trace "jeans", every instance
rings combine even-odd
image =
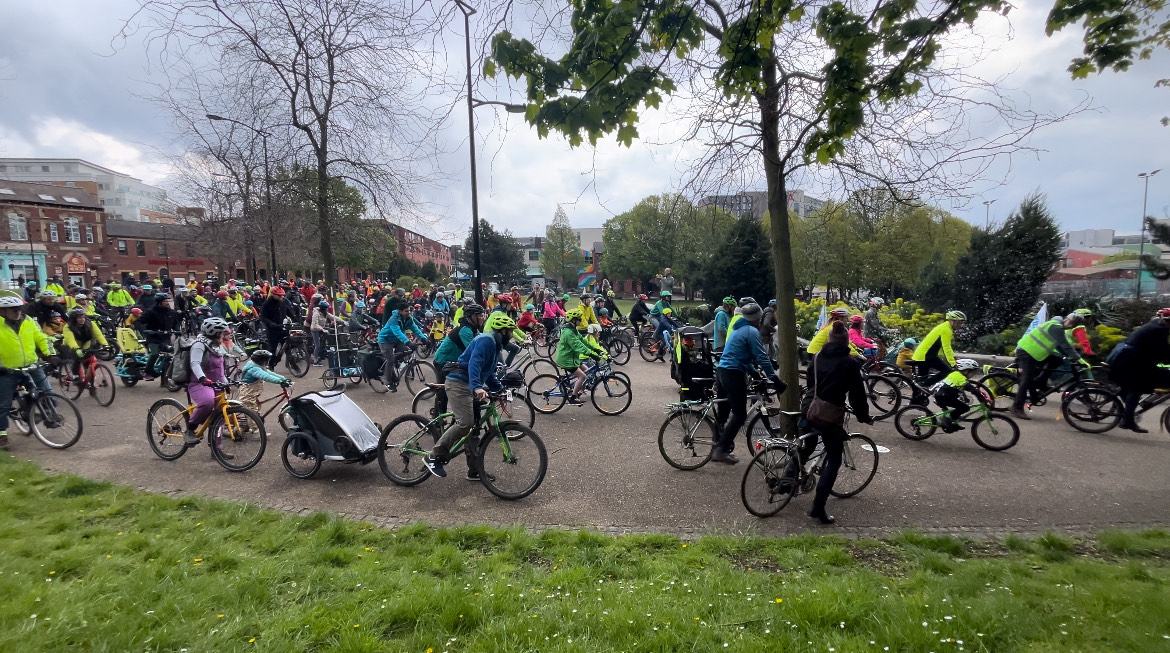
[[[324,359],[325,355],[326,334],[322,331],[311,331],[314,345],[312,359],[314,363],[319,363]]]
[[[824,461],[810,514],[817,515],[825,512],[826,503],[839,472],[843,457],[844,445],[847,435],[842,427],[835,427],[822,431],[820,436],[824,446]]]
[[[670,340],[672,329],[666,320],[659,320],[654,333],[654,341],[663,341],[663,346],[662,355],[665,355],[670,349]]]
[[[520,350],[520,346],[514,341],[509,341],[503,348],[507,353],[507,355],[504,362],[505,368],[509,368],[513,361]]]
[[[721,399],[725,398],[729,401],[717,403],[717,420],[722,426],[716,447],[725,453],[731,453],[734,449],[734,443],[735,437],[746,420],[747,408],[747,377],[743,371],[717,368],[715,372],[717,397]]]
[[[454,422],[442,435],[432,450],[433,457],[442,462],[447,462],[451,446],[469,433],[475,425],[475,417],[474,394],[470,388],[467,381],[460,379],[448,379],[445,385],[449,408],[454,416]]]
[[[9,409],[15,396],[18,385],[23,379],[22,375],[10,372],[0,375],[0,397],[7,397],[7,404],[0,412],[0,432],[7,432],[9,417]],[[37,388],[44,392],[52,391],[47,375],[38,367],[33,367],[28,371]]]
[[[385,343],[379,343],[379,348],[385,361],[382,373],[383,383],[387,386],[396,386],[398,381],[396,369],[396,356],[397,352],[414,351],[418,348],[414,343],[390,342]]]

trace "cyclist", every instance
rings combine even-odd
[[[108,285],[110,289],[105,298],[107,304],[111,307],[121,309],[132,305],[135,301],[126,290],[122,288],[121,284],[115,282]]]
[[[952,309],[946,312],[945,321],[933,328],[917,347],[912,358],[918,376],[923,377],[923,385],[930,386],[935,384],[947,374],[953,371],[956,360],[953,352],[952,343],[954,332],[960,329],[966,320],[965,314],[961,311]]]
[[[249,360],[243,367],[240,382],[244,385],[240,385],[239,399],[245,406],[258,413],[260,408],[259,400],[265,382],[278,384],[286,388],[292,385],[291,379],[267,370],[273,356],[272,352],[264,349],[259,349],[252,353]]]
[[[607,291],[604,303],[604,307],[609,311],[609,314],[615,318],[620,318],[624,317],[616,302],[616,293],[612,290]]]
[[[671,308],[672,292],[669,290],[662,290],[660,294],[660,299],[651,310],[649,314],[650,323],[653,323],[656,329],[655,337],[659,337],[659,322],[664,308]]]
[[[1083,317],[1074,313],[1063,320],[1057,317],[1040,324],[1023,335],[1017,344],[1016,357],[1020,379],[1010,413],[1018,419],[1027,420],[1032,419],[1024,409],[1025,402],[1031,397],[1035,400],[1036,396],[1044,392],[1047,387],[1050,374],[1067,359],[1087,365],[1068,342],[1064,331],[1084,322]]]
[[[862,334],[862,330],[865,318],[861,315],[853,315],[850,317],[849,338],[851,344],[864,352],[875,349],[876,343],[866,338]]]
[[[535,306],[531,304],[527,304],[517,323],[517,328],[526,333],[530,333],[535,326],[539,323],[534,314]]]
[[[432,309],[437,313],[448,315],[450,314],[450,305],[446,298],[445,292],[440,291],[435,294],[435,298],[432,304]]]
[[[722,305],[715,311],[713,328],[714,348],[717,352],[723,349],[730,331],[730,321],[736,307],[736,302],[733,297],[728,296],[723,299]]]
[[[487,315],[483,307],[471,302],[463,307],[463,316],[441,342],[434,355],[434,362],[437,373],[437,383],[444,383],[450,366],[454,364],[476,336],[482,331]],[[436,398],[436,414],[441,414],[447,412],[447,399],[444,392],[440,392]]]
[[[645,303],[648,298],[646,294],[639,294],[629,314],[629,319],[631,326],[635,329],[635,333],[637,333],[641,325],[649,323],[648,317],[651,310]]]
[[[917,342],[914,338],[907,338],[902,341],[899,350],[891,350],[884,359],[884,362],[896,365],[899,369],[908,374],[912,372],[910,364]]]
[[[177,332],[180,327],[182,316],[171,308],[171,296],[166,293],[159,293],[156,297],[156,302],[154,308],[144,312],[136,323],[136,328],[140,329],[145,336],[150,354],[144,376],[144,381],[152,381],[156,378],[154,374],[155,366],[159,357],[162,345],[170,343],[172,332]]]
[[[757,303],[749,303],[741,308],[742,319],[737,321],[724,347],[723,353],[715,370],[717,397],[728,400],[718,404],[718,422],[723,425],[718,442],[711,457],[712,461],[732,465],[738,463],[738,458],[733,454],[735,437],[746,420],[748,374],[762,372],[771,382],[780,394],[786,389],[786,385],[779,379],[771,362],[761,345],[758,329],[764,312]]]
[[[1170,342],[1167,337],[1170,332],[1170,307],[1159,310],[1151,321],[1137,329],[1122,343],[1116,346],[1107,359],[1111,369],[1111,376],[1124,392],[1124,415],[1120,427],[1139,433],[1147,433],[1136,423],[1135,412],[1142,395],[1160,388],[1170,387],[1170,369],[1161,365],[1170,364]]]
[[[0,317],[4,318],[0,329],[0,397],[7,397],[10,404],[22,377],[14,372],[18,369],[29,368],[28,372],[39,389],[46,392],[52,391],[48,379],[39,367],[32,367],[38,360],[38,355],[55,361],[56,357],[45,333],[38,328],[35,320],[24,315],[22,308],[25,304],[24,300],[14,295],[0,296]],[[8,449],[7,429],[9,418],[9,410],[0,410],[0,449]]]
[[[1082,308],[1074,310],[1073,314],[1081,316],[1083,323],[1076,325],[1071,331],[1076,348],[1084,355],[1093,356],[1094,354],[1087,332],[1087,324],[1093,315],[1091,309]]]
[[[656,342],[660,342],[662,347],[654,360],[663,360],[665,355],[671,348],[671,341],[672,335],[676,329],[680,327],[682,323],[674,317],[673,309],[669,307],[665,307],[659,319],[658,327],[655,333]]]
[[[884,299],[880,297],[870,297],[869,304],[871,305],[864,315],[864,328],[863,333],[864,337],[874,342],[877,346],[879,350],[879,356],[885,357],[885,346],[884,342],[886,338],[885,334],[886,330],[881,323],[879,311],[884,305]]]
[[[60,282],[60,278],[57,276],[52,276],[49,282],[45,287],[45,290],[51,291],[56,295],[60,297],[65,295],[65,291]]]
[[[499,392],[504,387],[494,372],[502,347],[512,338],[516,323],[503,312],[493,312],[485,323],[485,332],[475,337],[461,354],[446,376],[445,387],[449,407],[454,416],[454,422],[443,434],[432,450],[422,461],[434,476],[446,477],[444,467],[448,460],[450,446],[468,434],[475,425],[475,402],[487,400],[487,390]],[[468,480],[479,480],[478,469],[472,469],[475,465],[469,459]]]
[[[151,310],[154,306],[157,300],[152,284],[143,284],[141,287],[142,292],[136,299],[135,304],[145,311]]]
[[[196,406],[188,418],[188,426],[184,436],[184,444],[193,445],[200,443],[195,431],[211,414],[214,408],[216,392],[215,387],[216,383],[222,383],[226,378],[224,366],[223,341],[230,336],[230,330],[225,319],[214,317],[204,320],[198,336],[189,351],[190,361],[190,377],[193,381],[187,385],[188,399]],[[226,456],[231,457],[227,452],[223,452]]]
[[[244,303],[240,296],[239,290],[234,286],[227,290],[228,295],[226,301],[236,319],[240,319],[246,312],[246,308]],[[232,318],[224,318],[229,320]]]
[[[762,343],[770,357],[775,357],[775,352],[776,335],[778,325],[776,312],[777,306],[777,300],[771,299],[764,310],[763,315],[759,329]]]
[[[219,290],[216,294],[216,299],[211,307],[213,316],[227,320],[234,320],[236,317],[236,313],[229,300],[229,293],[225,290]]]
[[[357,302],[357,295],[355,291],[351,290],[346,293],[344,300],[338,300],[337,314],[339,318],[348,320],[353,313]]]
[[[561,306],[556,300],[555,296],[550,293],[546,297],[543,307],[542,317],[542,321],[545,327],[546,333],[551,335],[556,331],[557,317],[564,318],[565,312]]]
[[[957,431],[962,428],[957,419],[967,412],[970,408],[970,403],[967,399],[965,392],[979,392],[978,387],[970,381],[969,377],[978,371],[980,365],[973,359],[958,359],[955,366],[956,370],[948,374],[934,389],[934,398],[939,407],[943,409],[940,425],[944,432],[949,433]]]
[[[66,357],[72,359],[72,381],[77,381],[80,370],[81,361],[87,350],[98,346],[105,347],[109,344],[97,324],[91,320],[83,308],[79,306],[69,311],[67,318],[67,325],[63,333],[63,352]]]
[[[584,313],[579,307],[566,313],[565,326],[562,330],[553,359],[558,368],[574,373],[575,380],[571,395],[567,399],[568,403],[577,406],[583,405],[580,396],[586,375],[583,359],[588,358],[596,361],[608,359],[608,354],[581,334],[579,330],[585,321]]]
[[[379,348],[383,356],[385,363],[383,370],[383,382],[391,392],[397,392],[398,380],[396,370],[396,353],[408,351],[413,352],[417,351],[417,345],[413,340],[424,338],[426,333],[421,326],[410,314],[410,305],[404,304],[400,310],[392,314],[380,331],[377,339]]]
[[[351,333],[359,333],[363,331],[367,328],[379,328],[380,325],[377,319],[366,312],[366,303],[360,300],[354,303],[354,308],[348,323],[348,331]]]
[[[850,314],[848,308],[835,308],[830,311],[828,315],[828,323],[816,333],[814,337],[810,342],[807,348],[808,354],[814,355],[820,352],[827,343],[831,328],[835,322],[844,325]]]

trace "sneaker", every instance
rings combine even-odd
[[[144,375],[141,379],[145,382],[152,382],[156,380],[158,378],[152,375]]]
[[[196,434],[193,429],[188,429],[184,434],[183,438],[184,444],[189,445],[196,445],[200,443],[200,438]]]
[[[1014,417],[1018,419],[1025,420],[1031,420],[1030,416],[1023,408],[1013,405],[1010,410],[1010,414]]]
[[[467,472],[465,477],[467,481],[477,482],[481,481],[481,477],[478,471],[473,470],[469,468]]]
[[[713,453],[710,459],[711,462],[716,462],[731,465],[737,464],[739,461],[738,457],[731,453],[724,452],[720,449],[716,449]]]
[[[580,398],[575,396],[570,396],[572,397],[567,398],[567,404],[574,406],[583,406],[584,402]]]
[[[439,463],[430,453],[423,457],[423,463],[431,473],[435,476],[442,478],[446,477],[446,472],[442,464]]]
[[[220,448],[219,451],[220,457],[227,460],[231,460],[235,458],[234,454],[227,452]]]

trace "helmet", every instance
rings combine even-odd
[[[739,306],[741,307],[745,306],[750,303],[758,303],[754,297],[747,296],[740,299],[739,302]]]
[[[640,294],[639,296],[638,294],[638,299],[643,300],[647,300],[648,298],[649,297],[645,294]]]
[[[916,347],[918,343],[914,338],[906,338],[902,344],[905,347]]]
[[[156,295],[156,301],[160,302],[172,299],[171,295],[165,292],[161,292]]]
[[[413,308],[417,310],[422,308],[422,304],[417,303],[413,305]]]
[[[141,316],[143,312],[141,308],[135,307],[130,310],[131,315],[137,316]]]
[[[736,305],[737,303],[734,298],[730,296],[723,297],[722,303],[726,305]]]
[[[141,289],[145,291],[146,290],[153,290],[153,286],[150,284],[142,284]]]
[[[120,289],[121,288],[121,284],[116,282],[109,283],[109,287],[114,290]]]
[[[89,297],[87,293],[83,292],[78,292],[74,298],[79,301],[83,300],[88,301]]]
[[[568,293],[564,293],[566,294],[563,294],[561,299],[565,301],[567,301],[571,298],[570,297]]]
[[[230,294],[235,294],[238,292],[238,288],[234,287],[231,287],[226,291]]]
[[[1063,320],[1065,322],[1071,322],[1074,326],[1083,324],[1085,321],[1085,315],[1075,312],[1073,312],[1064,317]],[[1060,319],[1057,315],[1052,319]]]
[[[885,302],[883,298],[874,296],[870,298],[869,302],[871,306],[879,307],[884,306]]]
[[[321,301],[316,305],[320,308],[328,309],[330,304],[326,301]]]
[[[43,290],[36,296],[40,299],[49,298],[56,299],[57,295],[53,291],[47,290]]]
[[[974,359],[960,359],[956,361],[956,369],[960,371],[966,371],[978,369],[979,365]]]
[[[602,316],[607,316],[609,315],[609,311],[605,308],[601,308],[600,310],[599,308],[598,314]]]
[[[770,307],[776,307],[777,305],[777,301],[776,299],[773,299],[769,300],[768,305]]]
[[[189,291],[188,287],[183,286],[179,286],[175,288],[175,292],[178,293],[185,293]]]
[[[668,290],[664,290],[660,292],[660,297],[672,297],[672,291]]]
[[[860,324],[864,322],[864,317],[860,315],[851,315],[850,318],[851,323],[856,324]]]
[[[424,316],[428,319],[434,318],[435,314],[432,310],[427,310],[424,314]]]
[[[579,320],[584,317],[584,312],[579,308],[575,308],[565,313],[565,319],[570,322]]]
[[[263,365],[269,362],[273,354],[269,351],[265,349],[258,349],[251,354],[251,360],[259,365]]]
[[[609,297],[613,297],[616,296],[614,291],[613,290],[609,290],[607,293],[608,298]]]
[[[228,296],[228,292],[224,290],[221,290],[216,293],[216,297],[220,299],[226,299]]]
[[[1163,308],[1156,312],[1156,317],[1163,318],[1170,318],[1170,308]]]
[[[830,317],[845,317],[850,314],[848,309],[844,308],[835,308],[830,311],[829,314]]]
[[[1076,309],[1073,313],[1084,317],[1085,318],[1092,317],[1093,313],[1091,309],[1083,308],[1079,308],[1081,309]]]
[[[484,326],[485,330],[500,331],[510,331],[516,328],[515,323],[505,312],[497,311],[490,314]]]
[[[527,304],[525,307],[525,310],[534,310],[535,308],[535,306],[531,304]]]
[[[672,314],[673,314],[673,310],[669,307],[667,307],[662,309],[662,314],[668,316]]]
[[[468,303],[463,309],[463,314],[465,317],[469,317],[477,315],[482,315],[486,312],[483,306],[473,303]]]
[[[511,295],[505,294],[498,294],[497,299],[502,303],[506,303],[510,304],[512,301]]]
[[[362,301],[358,301],[355,305],[356,308],[365,308],[366,304]]]
[[[599,333],[601,330],[601,326],[598,324],[589,324],[587,331],[590,333]]]
[[[278,287],[273,290],[273,294],[277,296],[284,296],[286,295],[286,291],[282,287]]]
[[[946,312],[945,319],[950,320],[960,320],[964,321],[967,319],[965,315],[962,311],[952,309]]]
[[[201,333],[208,338],[216,338],[220,336],[229,329],[228,323],[222,318],[212,317],[205,320],[201,326]]]
[[[19,308],[25,304],[24,300],[18,296],[14,295],[4,295],[0,297],[0,308]]]
[[[254,306],[254,302],[251,300],[246,300],[245,302],[245,306],[247,307],[251,307]]]

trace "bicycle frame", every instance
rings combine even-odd
[[[500,397],[493,397],[477,420],[471,431],[451,446],[449,458],[453,458],[463,451],[465,445],[471,438],[477,438],[486,429],[497,436],[501,434],[499,427],[500,423],[499,414],[495,405],[500,401]],[[414,447],[423,434],[437,428],[441,428],[446,420],[455,417],[453,413],[448,412],[439,415],[428,422],[426,426],[403,444],[402,451],[418,455],[427,455],[429,451]],[[505,455],[510,459],[512,454],[507,438],[497,437],[502,443]]]
[[[275,401],[276,403],[266,411],[260,413],[261,417],[266,419],[268,415],[275,411],[283,405],[286,405],[290,397],[287,388],[282,387],[281,392],[266,399],[257,399],[257,405],[258,409],[263,407],[267,403]]]
[[[227,399],[227,391],[221,390],[216,392],[213,412],[218,411],[224,423],[228,428],[228,437],[235,440],[237,432],[242,431],[238,418],[227,411],[230,406],[243,406],[238,400]],[[176,422],[185,416],[189,419],[189,417],[197,407],[195,404],[189,404],[186,410],[180,413],[166,423],[162,425],[161,430],[167,434],[167,427],[172,426],[172,422]],[[201,438],[213,421],[209,415],[195,430],[196,436]],[[181,437],[182,433],[178,433],[175,437]],[[177,422],[174,426],[178,426]]]

